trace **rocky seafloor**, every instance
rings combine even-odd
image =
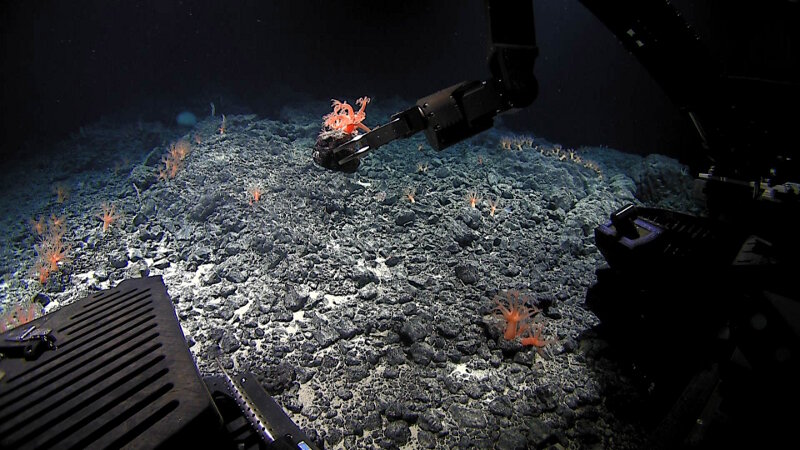
[[[192,130],[154,122],[102,121],[85,127],[38,158],[33,156],[8,167],[0,185],[0,275],[0,299],[5,311],[21,301],[32,301],[50,311],[125,279],[149,275],[162,275],[201,374],[218,373],[217,359],[233,372],[252,371],[290,415],[314,440],[328,448],[626,448],[648,447],[648,438],[635,417],[617,415],[612,405],[643,395],[602,352],[606,344],[593,330],[599,320],[585,305],[586,293],[604,260],[594,244],[593,229],[626,202],[691,210],[691,178],[677,161],[660,155],[638,156],[599,146],[568,150],[537,136],[528,137],[496,129],[437,153],[420,136],[387,145],[365,159],[355,175],[327,171],[313,164],[310,153],[328,105],[322,101],[286,107],[278,117],[263,118],[250,114],[227,114],[224,133],[220,133],[221,115],[202,119]],[[541,311],[537,319],[544,324],[543,336],[554,341],[540,351],[503,338],[502,324],[493,313],[495,296],[509,290],[524,292]],[[33,275],[37,238],[30,221],[63,217],[67,258],[42,283]],[[170,143],[186,140],[191,148],[174,176],[158,178]],[[372,126],[395,111],[371,104],[367,120]],[[101,204],[114,205],[116,217],[104,231]]]

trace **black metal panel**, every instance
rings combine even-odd
[[[114,289],[96,293],[30,323],[38,327],[50,328],[56,340],[56,350],[46,351],[35,360],[7,359],[0,361],[0,369],[6,374],[0,382],[0,448],[153,448],[221,427],[221,419],[190,355],[166,289],[160,276],[123,281]]]

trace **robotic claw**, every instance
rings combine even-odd
[[[728,206],[725,199],[744,194],[742,187],[754,187],[752,196],[776,192],[791,192],[796,205],[799,190],[800,167],[797,146],[787,145],[797,120],[770,102],[780,100],[791,106],[800,100],[800,89],[795,83],[727,76],[676,9],[668,1],[606,0],[581,0],[579,1],[613,32],[625,48],[637,58],[676,106],[686,114],[699,139],[699,146],[683,153],[681,157],[703,181],[715,198],[708,202]],[[528,106],[537,98],[539,88],[533,69],[539,52],[535,37],[533,5],[530,0],[484,0],[489,26],[489,46],[488,65],[491,76],[487,80],[462,82],[418,100],[415,105],[392,116],[389,122],[363,135],[321,139],[315,144],[314,161],[327,169],[351,173],[357,170],[360,159],[393,140],[407,138],[423,130],[431,147],[441,150],[492,127],[494,116]]]
[[[486,0],[486,9],[489,20],[490,51],[489,66],[492,76],[488,80],[463,82],[442,90],[417,101],[416,105],[392,116],[389,122],[365,134],[339,139],[320,139],[315,147],[314,159],[320,165],[331,170],[353,173],[358,169],[360,158],[394,140],[406,138],[424,130],[428,143],[437,150],[442,150],[454,144],[491,128],[495,116],[509,110],[526,107],[534,101],[538,92],[538,86],[533,70],[538,51],[535,39],[532,1],[504,1]]]

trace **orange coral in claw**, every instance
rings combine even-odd
[[[346,102],[342,102],[332,98],[332,103],[333,111],[324,117],[323,125],[331,130],[340,131],[346,134],[351,134],[355,132],[357,128],[367,132],[371,130],[362,123],[366,116],[365,111],[366,106],[370,101],[370,97],[361,97],[355,103],[361,107],[356,113],[353,107]]]

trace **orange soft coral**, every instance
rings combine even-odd
[[[98,215],[98,219],[99,217],[103,224],[102,228],[104,233],[108,231],[112,224],[116,222],[120,217],[115,210],[115,205],[111,204],[104,203],[101,205],[103,212]]]
[[[526,324],[524,332],[526,334],[521,339],[521,344],[525,346],[535,346],[537,353],[541,356],[543,356],[543,348],[549,344],[558,343],[558,339],[542,339],[542,332],[545,325],[542,323],[537,322],[532,324]]]
[[[190,152],[190,145],[186,140],[181,140],[172,144],[171,144],[168,152],[162,159],[162,163],[164,163],[164,168],[159,171],[159,179],[167,180],[175,177],[182,166],[183,162]]]
[[[519,336],[525,329],[523,322],[537,314],[540,310],[534,306],[527,306],[528,297],[515,290],[509,290],[497,295],[494,299],[496,306],[495,310],[506,322],[505,330],[503,335],[506,340],[513,340]]]
[[[51,274],[60,270],[60,265],[69,261],[67,254],[72,247],[64,244],[62,240],[65,232],[61,226],[51,225],[43,235],[39,244],[35,245],[35,250],[37,254],[37,259],[31,273],[35,277],[44,285]]]
[[[365,111],[366,105],[370,102],[370,98],[366,97],[357,99],[356,104],[360,106],[359,112],[354,112],[353,107],[346,102],[341,102],[335,99],[332,100],[333,111],[325,116],[323,124],[327,129],[334,131],[340,131],[345,134],[352,134],[358,128],[367,132],[371,130],[362,123],[365,118]]]

